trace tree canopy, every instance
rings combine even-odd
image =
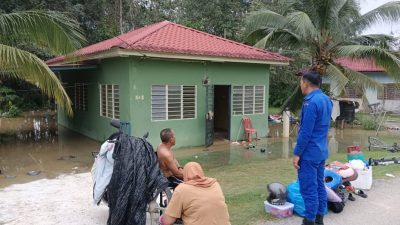
[[[381,88],[378,82],[361,73],[342,66],[336,63],[336,59],[343,57],[354,59],[366,59],[374,61],[378,65],[385,69],[388,74],[398,80],[399,78],[400,61],[391,47],[395,38],[389,35],[381,34],[362,35],[362,31],[375,23],[397,21],[400,17],[400,2],[396,1],[387,3],[361,16],[358,2],[354,0],[300,0],[294,1],[286,0],[279,4],[286,4],[279,13],[266,9],[253,12],[247,17],[246,30],[247,40],[258,47],[265,48],[271,47],[280,48],[290,52],[301,52],[309,58],[309,69],[316,70],[321,76],[325,76],[332,82],[334,94],[340,94],[347,84],[353,84],[363,90]]]
[[[54,98],[56,102],[70,114],[72,114],[71,102],[57,77],[42,60],[35,55],[27,51],[18,48],[16,40],[23,40],[27,42],[35,43],[46,48],[54,54],[66,54],[80,47],[82,42],[85,40],[76,22],[63,14],[52,11],[22,11],[24,12],[0,13],[0,81],[6,78],[15,78],[25,80],[39,87],[45,95],[49,96]]]

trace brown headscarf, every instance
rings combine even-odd
[[[183,171],[183,179],[185,184],[194,185],[192,186],[202,187],[204,188],[209,187],[216,182],[216,179],[208,177],[205,176],[202,167],[196,162],[189,162],[184,166]]]

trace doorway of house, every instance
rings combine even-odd
[[[226,139],[230,140],[230,86],[228,85],[215,85],[214,88],[214,135],[215,133],[214,139],[217,140],[222,140]]]

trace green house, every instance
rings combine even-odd
[[[242,139],[243,129],[242,118],[246,116],[251,118],[259,137],[265,137],[268,131],[267,122],[269,83],[269,66],[274,65],[287,65],[289,59],[280,55],[255,48],[170,22],[164,21],[83,48],[74,53],[80,61],[70,63],[62,56],[47,61],[48,65],[56,72],[73,102],[74,116],[69,118],[62,110],[58,114],[59,124],[97,140],[103,141],[116,129],[109,126],[111,119],[115,118],[130,124],[131,135],[140,136],[149,131],[149,140],[154,146],[160,142],[159,131],[167,127],[174,129],[177,140],[177,147],[211,145],[216,137],[231,140]]]

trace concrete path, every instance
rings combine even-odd
[[[393,178],[386,180],[374,180],[373,187],[368,193],[368,198],[362,198],[358,196],[355,196],[356,200],[355,202],[348,201],[342,213],[337,214],[330,212],[324,219],[325,225],[400,225],[400,178]],[[293,215],[293,217],[271,221],[264,222],[260,222],[259,225],[301,225],[302,218]]]

